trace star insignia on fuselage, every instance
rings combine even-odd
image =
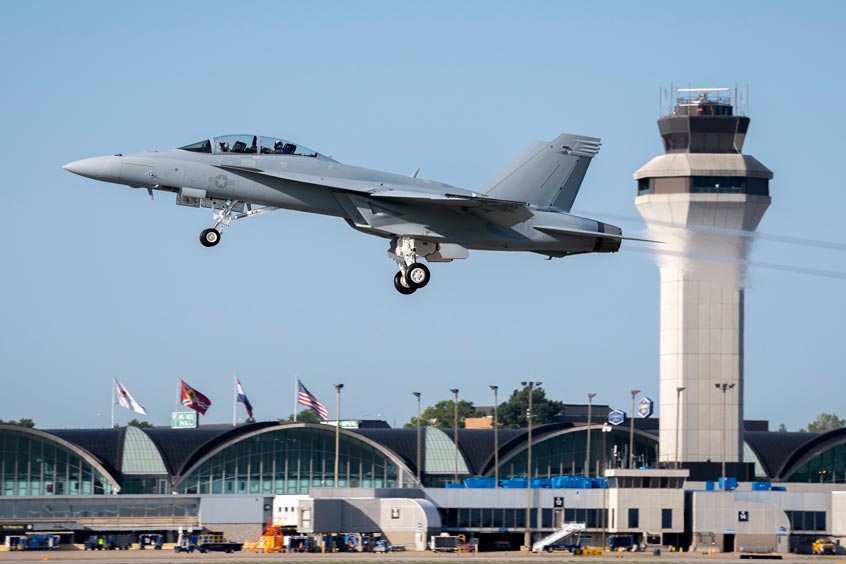
[[[228,179],[228,177],[222,174],[213,177],[209,177],[209,188],[224,189],[231,187],[235,182],[232,180]]]

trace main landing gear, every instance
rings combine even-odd
[[[257,209],[253,209],[249,203],[245,203],[232,200],[227,200],[220,210],[213,213],[213,218],[215,222],[214,226],[202,231],[199,238],[201,243],[204,247],[214,247],[221,241],[221,231],[225,228],[229,227],[232,221],[266,213],[278,209],[274,207],[264,207]],[[237,210],[239,213],[232,213]]]
[[[390,257],[396,261],[400,270],[394,275],[394,285],[397,291],[405,295],[409,295],[426,286],[430,280],[430,271],[424,264],[416,262],[418,257],[427,255],[436,251],[437,247],[434,243],[417,240],[407,236],[401,236],[394,239],[388,253]]]

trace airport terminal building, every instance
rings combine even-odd
[[[410,548],[424,549],[427,538],[445,531],[479,543],[479,550],[521,546],[529,515],[532,539],[540,538],[569,522],[584,522],[591,545],[606,545],[610,536],[628,535],[640,542],[670,547],[729,550],[762,545],[781,552],[795,549],[812,537],[846,535],[846,429],[823,433],[780,433],[757,430],[744,432],[744,462],[727,465],[730,478],[720,487],[719,464],[658,464],[658,421],[640,419],[633,425],[591,424],[572,416],[567,421],[536,427],[532,434],[531,488],[526,488],[528,435],[525,429],[459,429],[457,449],[453,431],[422,426],[419,445],[416,429],[390,429],[385,423],[365,422],[358,429],[342,428],[338,431],[338,480],[335,484],[335,425],[264,422],[236,426],[208,426],[194,429],[138,428],[40,430],[0,424],[3,487],[0,499],[0,533],[13,534],[29,530],[58,532],[78,542],[92,534],[120,531],[174,533],[180,528],[221,532],[241,541],[257,539],[266,524],[275,522],[303,534],[346,533],[381,536]]]

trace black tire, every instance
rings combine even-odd
[[[430,273],[428,268],[424,265],[420,263],[412,263],[406,270],[405,278],[409,285],[418,289],[425,287],[430,282]]]
[[[394,286],[398,292],[404,295],[409,295],[415,292],[416,288],[406,283],[403,276],[401,272],[396,272],[394,279]]]
[[[214,247],[220,242],[221,236],[220,232],[213,228],[209,228],[202,231],[200,235],[200,241],[203,246],[208,247]]]

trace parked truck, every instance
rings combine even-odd
[[[156,550],[161,550],[163,544],[164,538],[162,534],[148,533],[139,535],[139,549],[143,550],[150,547]]]
[[[431,536],[430,539],[430,549],[435,552],[458,552],[459,548],[459,537],[452,535],[443,535]]]
[[[18,550],[55,550],[59,548],[61,538],[57,535],[36,533],[28,535],[11,537],[7,537],[7,545],[8,549],[13,551]]]
[[[92,535],[84,542],[84,550],[128,550],[134,542],[134,536],[130,534],[111,534],[107,535]]]
[[[213,552],[222,552],[229,553],[241,551],[244,544],[236,542],[225,540],[221,534],[207,534],[197,535],[185,533],[180,533],[175,548],[175,552],[190,552],[198,551],[202,553]]]

